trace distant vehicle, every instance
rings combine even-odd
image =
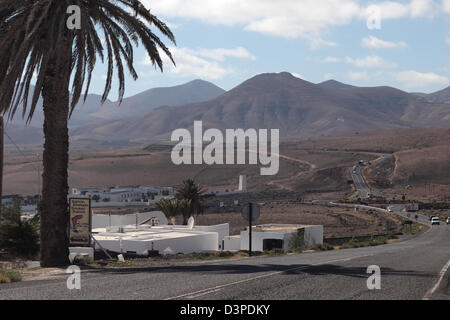
[[[368,161],[368,165],[371,165],[372,164],[371,161]]]
[[[364,160],[359,160],[359,164],[364,164]]]
[[[431,221],[431,224],[434,225],[440,225],[440,221],[439,218],[435,217],[433,217]]]
[[[365,205],[368,206],[369,204],[367,202],[361,201],[360,202],[361,205]]]
[[[429,220],[431,221],[435,218],[439,218],[435,216],[430,216]]]
[[[394,212],[393,207],[389,207],[387,208],[388,212]]]
[[[450,217],[447,217],[446,222],[448,224],[450,224]]]

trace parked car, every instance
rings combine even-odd
[[[387,208],[388,212],[393,212],[394,211],[392,207],[389,207]]]
[[[431,225],[440,225],[440,221],[439,218],[435,217],[433,217],[431,221]]]
[[[435,218],[439,218],[435,216],[430,216],[429,220],[431,221]]]
[[[450,217],[447,217],[446,222],[448,224],[450,224]]]

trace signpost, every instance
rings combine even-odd
[[[69,201],[70,225],[70,229],[69,236],[71,246],[91,246],[91,237],[90,235],[92,227],[91,202],[90,198],[70,198]]]
[[[252,203],[248,203],[242,210],[242,215],[245,220],[249,221],[249,256],[253,255],[252,254],[252,222],[257,220],[259,218],[260,214],[260,208],[258,204]]]

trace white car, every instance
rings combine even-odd
[[[394,212],[393,208],[392,207],[388,207],[387,209],[389,213],[390,211],[390,213]]]
[[[449,216],[446,220],[446,223],[449,224],[450,224],[450,218]]]
[[[431,221],[431,225],[440,225],[440,221],[438,217],[433,217]]]

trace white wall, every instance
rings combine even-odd
[[[272,239],[285,240],[285,233],[269,232],[252,232],[252,251],[263,251],[263,240],[266,239]],[[242,231],[240,235],[241,241],[241,247],[240,245],[241,250],[249,250],[249,232],[247,231]]]
[[[263,239],[272,239],[283,240],[283,249],[288,252],[289,248],[289,240],[296,232],[291,233],[273,232],[252,232],[252,251],[263,251]],[[315,244],[323,244],[323,226],[318,225],[316,226],[305,226],[305,237],[304,239],[306,248]],[[249,250],[249,231],[242,231],[240,235],[240,250]]]
[[[201,234],[195,234],[183,236],[182,238],[166,238],[143,241],[142,240],[124,239],[122,241],[122,248],[123,252],[131,251],[140,254],[144,254],[145,251],[156,250],[161,254],[169,247],[174,253],[191,253],[209,251],[217,251],[218,249],[217,242],[218,244],[218,237],[217,233],[203,233]]]
[[[228,251],[237,251],[241,250],[241,240],[240,236],[225,236],[223,240],[223,249],[221,250]]]
[[[110,226],[115,226],[136,225],[136,214],[124,215],[106,215],[92,214],[92,229],[100,228],[104,228]],[[165,215],[160,211],[151,211],[153,212],[139,213],[137,214],[138,218],[138,224],[142,223],[151,218],[152,217],[156,217],[160,220],[160,225],[167,225],[168,221]]]
[[[223,224],[211,226],[195,226],[194,229],[196,231],[213,232],[217,232],[218,234],[218,246],[219,250],[222,250],[222,241],[225,237],[229,236],[229,224],[227,223]]]

